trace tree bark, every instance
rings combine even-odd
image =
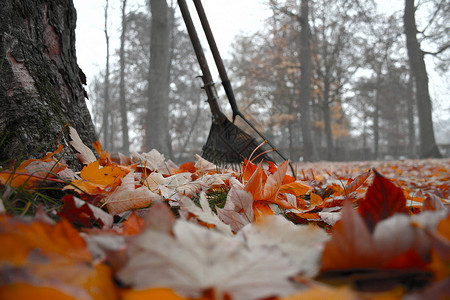
[[[86,78],[76,62],[75,39],[76,12],[71,0],[30,0],[26,1],[4,0],[0,6],[0,51],[1,55],[0,70],[0,164],[12,159],[19,159],[19,154],[23,154],[22,158],[41,157],[43,152],[53,150],[63,127],[67,123],[75,128],[85,143],[90,145],[96,138],[93,124],[85,102],[86,93],[83,86],[86,82]],[[73,168],[80,165],[68,143],[69,138],[66,130],[58,142],[67,146],[66,160]]]
[[[311,32],[309,24],[309,0],[302,0],[301,3],[300,21],[301,25],[300,42],[300,57],[301,69],[300,92],[300,101],[301,117],[300,121],[303,141],[303,156],[305,161],[317,161],[317,155],[314,142],[312,136],[311,107],[311,55],[310,40]]]
[[[435,140],[432,118],[432,109],[431,100],[428,87],[428,77],[424,60],[424,52],[421,50],[419,42],[416,35],[418,31],[416,25],[414,0],[405,0],[404,19],[404,27],[407,45],[407,49],[411,72],[414,79],[419,123],[420,155],[421,158],[433,157],[438,158],[442,157]]]
[[[169,81],[169,31],[168,8],[166,0],[150,0],[150,5],[152,17],[151,30],[150,63],[149,78],[149,89],[146,135],[146,146],[147,150],[156,149],[162,153],[169,153],[169,136],[168,103]]]
[[[129,141],[128,126],[127,109],[125,89],[125,42],[127,26],[126,13],[126,8],[127,0],[122,0],[122,29],[120,41],[119,57],[120,63],[120,80],[119,85],[120,107],[121,118],[122,136],[122,152],[127,155],[129,154]]]

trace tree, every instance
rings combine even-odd
[[[169,107],[168,103],[169,83],[169,35],[170,31],[169,24],[169,15],[168,6],[166,0],[150,0],[150,6],[152,17],[151,30],[150,59],[148,101],[147,109],[146,132],[146,144],[147,150],[154,148],[163,153],[169,153]]]
[[[440,158],[441,154],[437,146],[435,139],[432,118],[432,107],[428,84],[428,77],[424,57],[424,53],[421,49],[420,44],[417,38],[417,29],[415,17],[415,11],[414,0],[405,0],[404,15],[403,15],[405,35],[406,35],[406,45],[408,54],[411,73],[415,84],[415,91],[419,121],[420,157],[424,158],[429,157],[433,157]]]
[[[309,24],[309,0],[301,0],[300,14],[299,19],[301,25],[300,42],[300,59],[301,69],[300,92],[301,120],[300,120],[303,142],[304,160],[309,161],[313,161],[317,160],[317,155],[315,145],[312,136],[311,113],[310,114],[311,106],[311,48],[310,44],[311,32]]]
[[[2,56],[0,66],[0,162],[5,162],[21,153],[26,157],[41,157],[43,151],[53,151],[57,141],[67,146],[69,139],[67,131],[57,140],[63,128],[67,123],[75,128],[85,143],[90,145],[96,138],[91,118],[85,102],[86,93],[83,86],[86,82],[86,78],[76,61],[75,38],[76,12],[71,0],[33,0],[25,1],[3,0],[0,9],[0,52]],[[68,146],[65,160],[74,167],[79,164]]]
[[[113,139],[110,133],[110,125],[114,124],[110,120],[111,101],[110,96],[110,37],[108,31],[108,14],[109,2],[110,1],[106,0],[106,4],[104,10],[104,31],[106,43],[106,54],[104,88],[104,95],[103,117],[102,128],[101,132],[103,133],[103,147],[107,149],[112,150],[113,145],[112,143]]]
[[[129,144],[128,125],[126,96],[125,85],[125,44],[127,28],[126,8],[127,0],[122,0],[122,13],[120,45],[119,54],[120,72],[119,93],[120,111],[121,115],[122,139],[122,150],[124,154],[129,155]]]

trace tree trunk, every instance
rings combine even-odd
[[[104,31],[106,43],[106,60],[104,84],[104,96],[103,119],[103,123],[102,127],[103,131],[103,147],[112,151],[112,131],[110,134],[110,125],[113,124],[109,122],[110,118],[110,80],[109,82],[110,74],[110,65],[109,61],[110,57],[109,50],[109,45],[108,22],[108,12],[109,2],[110,1],[106,0],[106,3],[104,11]]]
[[[414,96],[413,79],[410,77],[408,81],[407,90],[407,107],[408,129],[408,149],[409,147],[408,156],[410,158],[416,158],[416,138],[415,134],[414,113]]]
[[[25,1],[3,0],[0,6],[0,51],[1,55],[0,74],[0,165],[10,159],[18,159],[21,153],[23,158],[41,157],[43,152],[53,150],[64,125],[68,123],[75,128],[85,143],[90,145],[96,138],[93,124],[85,102],[86,93],[82,85],[86,83],[86,77],[76,63],[75,40],[76,12],[71,0],[29,0]],[[67,146],[66,161],[73,167],[78,167],[79,163],[68,143],[68,132],[66,131],[58,142]]]
[[[128,127],[127,110],[125,90],[125,42],[127,26],[126,13],[126,8],[127,0],[122,0],[122,29],[120,41],[119,57],[120,63],[120,81],[119,85],[120,103],[121,122],[122,132],[122,152],[127,155],[129,154],[129,142]]]
[[[300,121],[303,141],[303,156],[305,161],[313,161],[317,160],[317,155],[314,142],[312,135],[311,108],[311,57],[310,38],[311,34],[308,17],[309,11],[308,0],[301,0],[301,6],[300,21],[301,25],[300,42],[300,57],[301,69],[300,92],[300,101],[301,117]]]
[[[327,74],[324,80],[324,91],[322,107],[324,122],[326,141],[326,158],[330,161],[334,159],[334,153],[333,138],[331,126],[332,118],[330,110],[330,81],[328,75],[328,70]]]
[[[152,17],[151,30],[150,62],[149,79],[149,89],[146,135],[146,146],[147,150],[156,149],[162,153],[168,153],[169,137],[168,102],[169,80],[169,33],[168,6],[166,0],[150,0],[150,5]]]
[[[420,49],[420,45],[416,36],[417,32],[415,17],[415,11],[414,0],[405,0],[404,21],[404,26],[407,44],[407,49],[411,72],[414,79],[419,123],[420,153],[421,158],[433,157],[438,158],[442,157],[435,140],[432,118],[432,109],[431,100],[428,87],[428,77],[424,60],[424,52]]]

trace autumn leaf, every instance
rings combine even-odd
[[[200,207],[196,206],[192,200],[186,197],[180,201],[180,205],[181,209],[184,209],[195,215],[199,220],[204,222],[208,224],[214,225],[217,230],[227,235],[232,236],[233,234],[229,225],[222,222],[216,214],[212,210],[209,205],[209,203],[204,192],[201,192],[199,196],[199,201]]]
[[[96,161],[97,159],[91,149],[85,145],[79,136],[75,128],[69,126],[69,130],[71,139],[70,143],[75,150],[78,151],[77,156],[80,161],[84,164],[88,164]]]
[[[366,180],[371,174],[372,173],[369,169],[369,171],[365,172],[364,173],[359,175],[355,178],[346,186],[345,190],[345,194],[347,195],[357,190]]]
[[[0,216],[0,244],[9,246],[0,248],[0,278],[4,279],[0,292],[12,296],[23,296],[27,299],[34,299],[36,295],[60,295],[65,294],[66,298],[115,299],[114,285],[111,279],[111,270],[105,265],[93,263],[85,242],[78,232],[68,222],[64,220],[54,225],[39,221],[35,221],[27,223],[12,217]]]
[[[408,213],[408,210],[406,206],[406,200],[402,190],[389,180],[374,170],[375,177],[372,183],[367,190],[366,197],[359,202],[358,211],[363,218],[370,231],[373,231],[378,222],[391,216],[396,213]]]
[[[237,236],[247,243],[249,247],[262,246],[278,247],[285,253],[298,268],[298,272],[305,276],[312,277],[318,272],[323,244],[329,240],[329,236],[322,229],[312,226],[295,225],[291,222],[287,221],[284,217],[280,216],[269,215],[263,217],[255,223],[248,226],[239,232]]]
[[[105,196],[113,192],[114,189],[121,183],[122,179],[130,170],[124,167],[118,165],[102,166],[100,165],[100,161],[97,160],[87,165],[81,170],[80,174],[81,180],[73,180],[70,185],[64,187],[65,190],[74,190],[80,193],[86,193],[92,195],[100,195]]]
[[[253,203],[254,203],[252,195],[248,192],[235,186],[231,188],[227,195],[227,199],[223,208],[216,207],[218,217],[225,223],[230,225],[233,232],[237,232],[238,231],[247,224],[252,223],[255,219],[253,207]]]
[[[99,227],[111,227],[113,220],[113,216],[107,213],[101,209],[82,200],[71,195],[65,195],[62,199],[64,203],[63,207],[58,211],[57,215],[66,219],[73,224],[89,228],[95,225]]]
[[[134,209],[137,209],[149,206],[153,201],[161,199],[161,196],[151,191],[145,186],[136,187],[134,172],[130,171],[122,180],[121,184],[114,191],[103,200],[104,205],[106,205],[108,212],[112,215],[119,214],[119,213]]]
[[[241,242],[234,238],[195,224],[178,220],[175,224],[173,230],[174,235],[152,230],[146,230],[132,239],[128,250],[130,259],[127,265],[118,272],[118,277],[121,281],[135,289],[146,289],[154,287],[168,287],[185,297],[200,297],[205,290],[213,290],[216,297],[223,298],[227,293],[233,299],[258,299],[273,296],[280,296],[289,294],[295,291],[294,287],[288,278],[296,273],[297,268],[292,265],[282,252],[275,248],[259,247],[249,249]]]
[[[362,218],[352,207],[350,202],[346,201],[343,207],[341,220],[337,222],[333,229],[331,240],[326,243],[322,256],[322,264],[321,271],[337,270],[360,269],[370,269],[379,267],[381,262],[380,256],[372,236]]]

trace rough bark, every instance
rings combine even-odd
[[[404,19],[404,27],[406,38],[408,55],[411,72],[414,79],[419,125],[420,153],[421,158],[433,157],[438,158],[442,157],[435,140],[432,118],[432,108],[428,85],[428,77],[424,60],[424,52],[420,49],[420,44],[417,38],[417,30],[415,18],[415,11],[414,0],[405,0]]]
[[[120,80],[119,85],[120,107],[121,118],[122,136],[122,152],[127,155],[129,154],[129,141],[128,126],[127,109],[125,87],[125,42],[127,26],[126,13],[126,8],[127,0],[122,0],[122,29],[120,41],[119,57],[120,63]]]
[[[146,135],[146,146],[147,150],[156,149],[162,153],[169,153],[169,136],[168,103],[169,81],[169,30],[168,7],[166,0],[151,0],[150,5],[152,17],[150,56],[149,85],[149,89]]]
[[[311,55],[310,40],[311,32],[309,24],[309,5],[308,0],[301,0],[301,6],[300,21],[301,25],[300,42],[300,57],[301,69],[300,92],[300,103],[301,117],[300,121],[303,141],[303,156],[305,161],[313,161],[317,160],[317,155],[313,138],[312,137],[311,107]]]
[[[0,108],[0,164],[12,159],[20,159],[19,155],[22,154],[22,158],[41,157],[43,152],[53,150],[63,127],[67,123],[76,128],[84,142],[88,145],[96,139],[93,124],[85,102],[86,93],[82,85],[86,83],[86,78],[76,62],[75,41],[76,12],[71,0],[29,0],[25,1],[3,0],[0,6]],[[66,161],[74,167],[78,162],[68,144],[68,134],[66,130],[58,142],[67,146]]]

